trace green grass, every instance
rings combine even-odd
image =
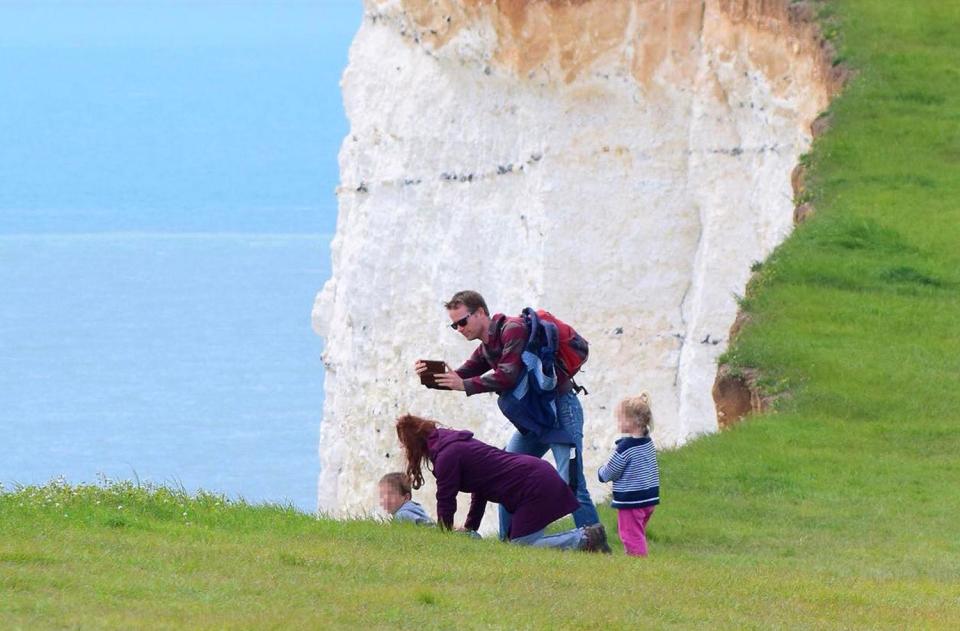
[[[760,267],[743,304],[753,318],[726,358],[735,366],[760,368],[765,390],[782,393],[777,411],[661,456],[665,501],[651,521],[651,557],[645,560],[521,549],[429,530],[315,519],[281,507],[259,507],[128,484],[76,488],[57,484],[0,494],[0,628],[147,628],[498,627],[502,628],[650,626],[656,628],[960,628],[960,177],[960,3],[866,0],[831,3],[824,16],[846,62],[858,70],[858,78],[831,107],[834,125],[804,160],[811,167],[807,194],[819,211]],[[613,512],[604,509],[603,518],[613,532]]]
[[[320,520],[283,507],[245,505],[208,494],[191,498],[179,492],[124,483],[74,487],[58,483],[0,494],[0,628],[183,628],[470,627],[535,628],[549,626],[609,627],[636,624],[683,628],[704,624],[732,628],[853,626],[901,628],[906,625],[949,627],[957,623],[955,562],[960,550],[948,529],[951,516],[935,510],[944,532],[918,534],[878,526],[903,509],[862,502],[867,509],[835,512],[829,503],[849,500],[852,484],[873,485],[851,472],[826,497],[814,471],[793,466],[804,458],[771,426],[767,449],[745,430],[707,440],[665,459],[665,475],[693,470],[698,474],[674,486],[670,508],[655,515],[651,536],[654,555],[646,560],[517,548],[411,526]],[[921,502],[909,515],[913,522],[925,509]],[[607,508],[602,515],[608,524],[614,518]]]

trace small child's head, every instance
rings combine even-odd
[[[639,396],[625,399],[617,406],[617,418],[619,431],[623,433],[647,436],[653,430],[653,422],[649,395],[645,392]]]
[[[385,474],[379,481],[379,494],[380,506],[387,512],[392,514],[396,513],[403,504],[412,498],[411,486],[409,478],[405,473],[399,472]]]

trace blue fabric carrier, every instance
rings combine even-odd
[[[533,434],[542,442],[548,444],[576,444],[568,432],[559,427],[556,408],[557,380],[555,363],[559,344],[559,331],[553,323],[541,320],[533,309],[525,308],[521,315],[529,333],[527,343],[522,356],[525,369],[513,389],[499,394],[498,405],[501,411],[522,435]]]

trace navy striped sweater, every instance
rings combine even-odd
[[[613,482],[613,499],[611,506],[618,509],[637,508],[659,504],[659,472],[654,444],[649,436],[639,438],[625,437],[616,441],[616,448],[607,463],[598,470],[598,477],[601,482]]]

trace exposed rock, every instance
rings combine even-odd
[[[793,193],[793,199],[798,199],[804,191],[804,182],[806,174],[806,168],[802,163],[798,163],[791,173],[791,185]]]
[[[806,220],[815,213],[815,209],[812,203],[806,202],[796,207],[794,211],[794,223],[798,225]]]
[[[729,427],[749,414],[765,410],[767,402],[761,397],[756,386],[756,375],[754,371],[735,372],[728,366],[721,366],[717,372],[717,376],[712,389],[712,394],[717,410],[718,425],[721,429]]]
[[[817,138],[821,136],[830,128],[832,121],[832,114],[826,113],[817,117],[812,123],[810,127],[813,138]]]

